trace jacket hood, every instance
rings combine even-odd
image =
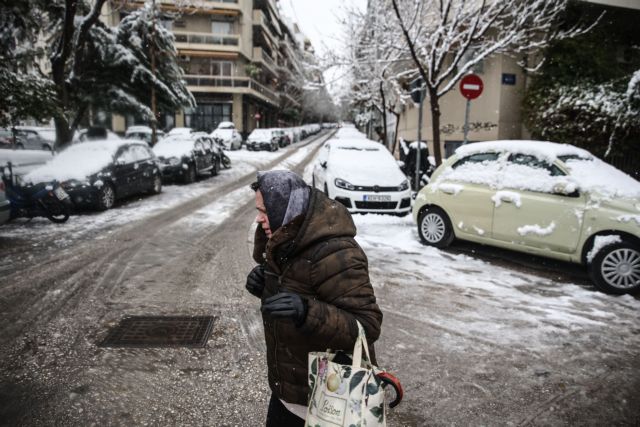
[[[298,216],[288,224],[281,227],[273,234],[271,239],[267,239],[261,227],[257,226],[254,244],[254,258],[258,263],[266,260],[275,271],[279,271],[281,265],[288,259],[310,246],[322,241],[338,237],[355,237],[356,231],[351,215],[345,207],[340,203],[328,198],[325,194],[312,188],[308,208],[305,214]]]

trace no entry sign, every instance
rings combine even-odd
[[[477,75],[473,74],[469,74],[462,78],[460,82],[460,91],[463,96],[468,100],[472,100],[480,96],[482,92],[483,88],[483,83],[481,79]]]

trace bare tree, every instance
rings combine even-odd
[[[569,0],[518,0],[512,1],[474,0],[391,0],[397,23],[404,38],[411,57],[423,80],[429,100],[433,132],[434,156],[438,165],[443,161],[440,145],[440,98],[450,91],[462,77],[472,71],[479,62],[493,55],[500,53],[511,55],[524,61],[554,40],[573,37],[588,31],[591,27],[578,26],[563,30],[559,25],[561,16]],[[534,69],[540,64],[528,65]]]

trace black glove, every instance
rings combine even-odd
[[[301,297],[297,294],[288,292],[281,292],[264,300],[261,309],[263,314],[274,319],[292,319],[296,326],[301,326],[305,321],[308,309],[308,304],[306,299]]]
[[[261,264],[252,269],[252,271],[248,274],[246,283],[245,287],[251,294],[259,298],[261,297],[265,286],[265,277],[264,268]]]

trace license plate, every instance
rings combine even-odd
[[[61,187],[57,187],[54,191],[55,196],[60,200],[63,200],[69,197],[68,193],[63,189]]]
[[[364,201],[382,201],[386,202],[387,201],[391,201],[391,196],[387,195],[364,195],[363,198]]]

